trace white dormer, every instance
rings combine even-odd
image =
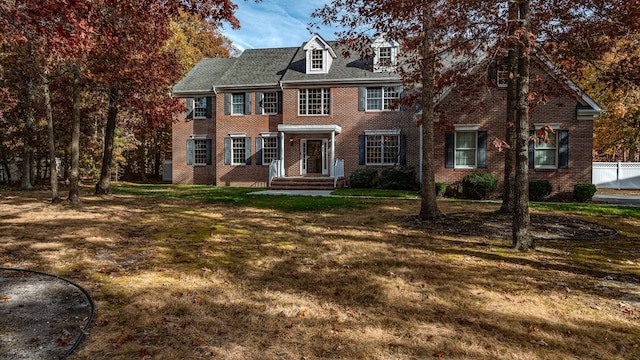
[[[374,59],[373,68],[374,72],[393,72],[397,64],[397,59],[399,47],[399,43],[393,40],[387,39],[385,35],[380,35],[371,45],[374,51]]]
[[[314,34],[311,39],[307,42],[303,48],[306,56],[306,74],[324,74],[328,73],[333,61],[337,56],[335,52],[325,40],[319,34]]]

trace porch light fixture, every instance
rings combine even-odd
[[[293,137],[290,137],[289,140],[290,145],[293,146],[294,142],[294,141]]]

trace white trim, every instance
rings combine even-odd
[[[455,131],[476,131],[480,130],[480,125],[478,124],[454,124]]]
[[[399,129],[396,129],[392,130],[364,130],[364,134],[368,136],[369,135],[400,135],[400,131]]]
[[[242,137],[247,137],[246,133],[242,132],[230,132],[229,135],[229,137],[237,138]]]
[[[264,132],[260,133],[260,136],[264,138],[269,137],[278,137],[278,133],[276,132]]]
[[[278,131],[288,133],[329,133],[334,132],[337,134],[341,133],[341,127],[337,125],[295,125],[280,124],[278,127]]]
[[[562,124],[560,123],[536,123],[534,124],[535,130],[537,130],[546,127],[547,125],[551,127],[554,130],[560,130]]]
[[[190,138],[196,140],[200,140],[207,139],[207,135],[205,134],[194,134],[190,136]]]

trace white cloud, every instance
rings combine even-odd
[[[243,49],[252,48],[295,47],[300,45],[312,36],[307,28],[309,23],[315,20],[311,18],[311,12],[329,2],[329,0],[263,0],[257,3],[252,0],[235,2],[238,6],[236,15],[240,21],[241,30],[223,29],[223,33],[239,48]],[[319,33],[328,40],[333,40],[335,28],[321,27]]]

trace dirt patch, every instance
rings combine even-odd
[[[90,303],[85,295],[80,289],[66,281],[47,275],[21,271],[0,269],[0,346],[0,359],[27,359],[31,360],[60,359],[69,353],[79,339],[91,313]]]
[[[449,214],[441,219],[428,221],[422,221],[416,215],[406,218],[409,226],[427,229],[440,233],[448,233],[497,239],[510,239],[512,235],[512,215],[498,212],[463,212]],[[571,240],[578,239],[587,240],[613,237],[617,234],[617,230],[610,227],[577,218],[554,215],[531,214],[530,218],[531,224],[531,234],[535,240]]]

